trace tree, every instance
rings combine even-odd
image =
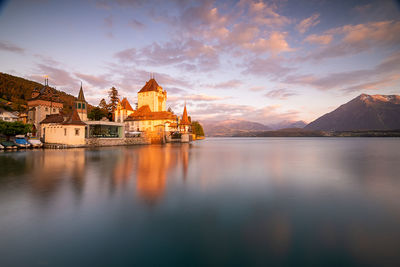
[[[88,117],[91,120],[100,120],[104,117],[108,117],[108,111],[99,107],[95,107],[89,112]]]
[[[10,136],[20,135],[24,135],[32,131],[32,125],[30,124],[25,124],[19,121],[15,122],[11,122],[1,121],[0,119],[0,134],[6,135],[8,140]]]
[[[196,134],[198,136],[204,136],[204,131],[202,125],[197,121],[193,121],[191,125],[192,127],[192,133]]]
[[[118,102],[118,90],[114,87],[112,87],[109,91],[108,93],[110,101],[109,102],[109,111],[114,112],[115,108],[116,109]]]
[[[99,108],[104,110],[108,110],[108,104],[107,104],[105,99],[104,98],[102,99],[101,100],[98,106]]]

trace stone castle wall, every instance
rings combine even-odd
[[[131,137],[129,138],[90,138],[86,139],[86,146],[111,146],[130,145],[143,145],[150,144],[150,142],[149,138],[143,137]]]

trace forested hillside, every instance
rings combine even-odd
[[[11,105],[8,105],[8,108],[19,111],[26,111],[27,107],[27,101],[31,96],[32,90],[36,88],[41,88],[45,85],[39,83],[22,78],[14,76],[4,73],[0,73],[0,98],[7,101],[0,101],[0,105],[5,105],[5,102],[11,102]],[[64,106],[64,111],[68,113],[72,109],[72,105],[76,98],[76,97],[59,90],[52,88],[53,90],[57,92],[63,102]],[[89,104],[88,107],[90,109],[93,107]]]

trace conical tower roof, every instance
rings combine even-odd
[[[81,85],[78,97],[78,101],[81,101],[86,102],[85,99],[82,87],[82,82]]]
[[[188,118],[186,106],[186,104],[185,104],[183,113],[182,118],[180,124],[183,125],[189,125],[191,124]]]

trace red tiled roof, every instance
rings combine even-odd
[[[129,102],[126,98],[123,98],[122,102],[121,100],[121,104],[122,108],[130,111],[134,111]]]
[[[151,112],[149,105],[145,105],[140,108],[132,114],[127,117],[125,121],[145,120],[162,120],[167,119],[176,120],[176,115],[170,112],[166,111],[155,112]]]
[[[182,125],[189,125],[191,124],[188,118],[186,106],[186,104],[185,104],[183,113],[181,122],[179,123]]]
[[[73,111],[69,118],[62,124],[65,125],[86,125],[86,123],[82,122],[76,110],[77,109],[73,109]]]
[[[63,123],[64,121],[64,117],[63,115],[59,113],[60,114],[54,114],[46,115],[46,118],[44,119],[40,122],[41,124],[50,123]]]
[[[149,80],[139,92],[139,93],[153,91],[158,91],[158,87],[160,87],[154,78],[153,78]]]

